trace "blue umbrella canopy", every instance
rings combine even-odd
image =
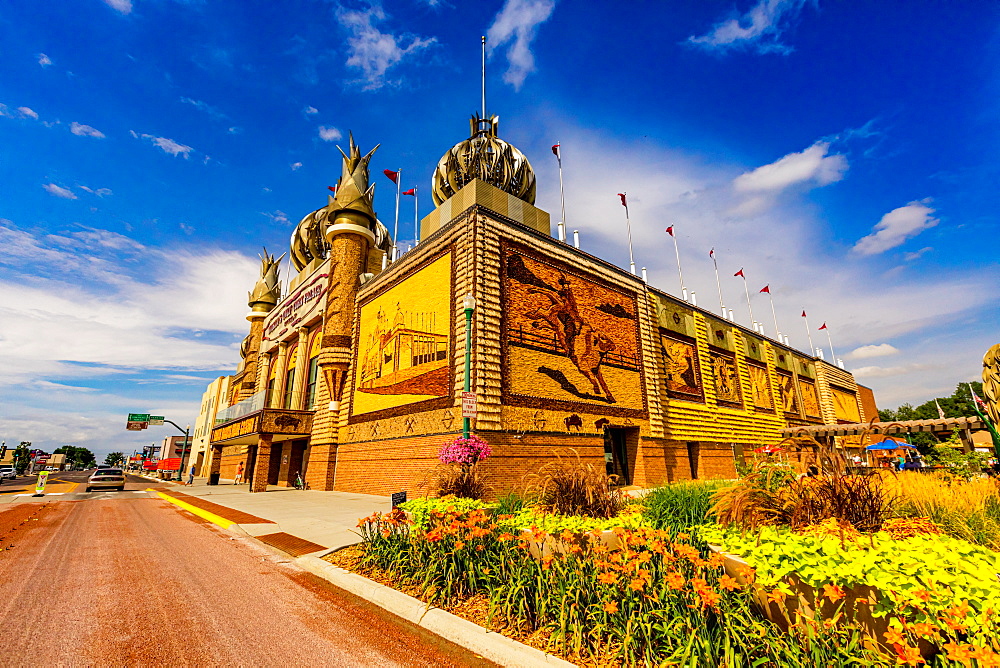
[[[872,451],[873,450],[894,450],[900,448],[906,448],[915,449],[914,446],[894,440],[887,439],[879,443],[867,446],[866,450]]]

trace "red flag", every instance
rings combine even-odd
[[[553,153],[556,157],[561,159],[560,151],[560,147],[561,145],[557,143],[551,147],[551,149]]]
[[[673,230],[673,226],[668,226],[666,229],[666,231],[669,235],[673,237],[674,235]]]
[[[413,188],[408,190],[401,193],[403,195],[416,196],[416,188]]]
[[[337,186],[328,186],[328,189],[333,192],[335,193],[337,189]]]
[[[387,178],[389,178],[393,183],[397,183],[399,172],[386,169],[383,172]]]
[[[806,312],[804,309],[802,312],[802,316],[800,317],[808,317],[806,316]]]
[[[827,326],[825,322],[824,322],[822,326],[817,329],[822,330],[827,329]]]
[[[710,257],[714,258],[714,248],[712,248],[709,253]]]
[[[769,285],[765,285],[759,292],[762,293],[766,293],[770,294]]]
[[[626,207],[627,207],[626,194],[622,193],[618,193],[618,195],[621,199],[621,204]]]
[[[745,275],[742,268],[739,271],[734,274],[734,278],[735,276],[744,277],[745,279]]]

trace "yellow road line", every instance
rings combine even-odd
[[[154,490],[147,488],[147,491],[155,491],[158,496],[167,501],[191,513],[226,529],[236,523],[221,517],[215,514],[172,497],[160,491]]]

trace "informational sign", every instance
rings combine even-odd
[[[147,428],[148,424],[147,422],[129,421],[126,426],[126,429],[132,431],[139,431]]]
[[[150,414],[129,414],[127,422],[150,422]]]
[[[46,471],[40,471],[37,476],[35,491],[37,495],[41,495],[45,493],[44,492],[47,482],[48,477],[50,472]]]
[[[158,465],[158,470],[165,471],[176,471],[180,470],[181,458],[168,458],[159,460]]]
[[[462,418],[475,418],[477,414],[477,395],[473,392],[462,392]]]
[[[160,426],[164,425],[164,420],[165,420],[164,416],[158,416],[150,415],[149,417],[148,424],[155,426]]]
[[[402,491],[400,492],[392,493],[391,496],[392,508],[395,508],[399,505],[406,502],[407,498],[407,491]]]

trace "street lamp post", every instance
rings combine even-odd
[[[465,342],[465,362],[464,385],[464,392],[471,392],[471,346],[472,316],[476,306],[476,299],[470,291],[463,299],[463,303],[466,319]],[[463,438],[468,439],[470,434],[470,418],[463,416]]]
[[[176,480],[181,482],[184,466],[184,460],[190,444],[189,440],[190,426],[188,424],[184,430],[182,428],[171,420],[163,420],[172,425],[184,434],[185,438],[182,446],[181,459]]]

